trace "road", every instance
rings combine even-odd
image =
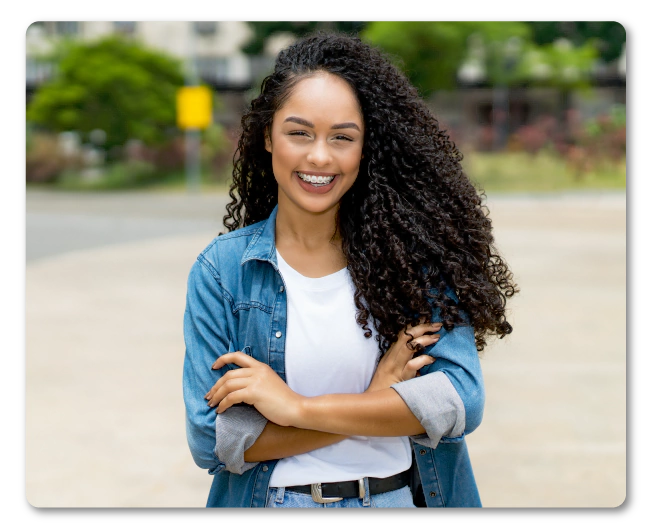
[[[213,195],[196,196],[136,193],[82,194],[27,192],[26,345],[26,481],[28,502],[38,507],[203,507],[211,478],[193,464],[185,439],[181,381],[183,355],[182,322],[187,274],[195,258],[220,229],[227,196]],[[467,439],[484,507],[613,507],[625,500],[626,419],[626,207],[624,194],[546,196],[491,197],[489,203],[498,247],[514,271],[522,292],[511,304],[512,335],[489,345],[482,357],[487,396],[483,424]]]

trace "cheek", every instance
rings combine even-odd
[[[291,162],[292,157],[291,149],[285,144],[281,141],[273,142],[272,157],[272,162],[274,166],[283,166]]]
[[[349,170],[349,171],[353,171],[358,170],[361,162],[362,156],[361,154],[362,150],[360,147],[353,152],[350,152],[346,158],[345,163]]]

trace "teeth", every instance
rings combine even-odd
[[[308,175],[298,172],[297,171],[298,176],[304,181],[314,184],[320,185],[329,184],[334,178],[334,176],[318,176]]]

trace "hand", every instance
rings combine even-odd
[[[440,337],[436,334],[426,334],[438,332],[443,326],[439,323],[424,323],[405,329],[400,332],[396,341],[387,351],[381,359],[366,392],[376,391],[388,388],[393,384],[414,378],[418,374],[418,370],[425,366],[433,363],[436,359],[426,355],[412,358],[417,351],[438,341]]]
[[[295,421],[299,407],[303,397],[291,390],[283,380],[267,365],[239,351],[223,355],[212,365],[212,369],[218,369],[228,364],[237,364],[240,368],[226,372],[205,396],[210,407],[218,405],[217,413],[222,413],[234,404],[244,402],[255,406],[257,410],[269,420],[281,426],[291,426]]]

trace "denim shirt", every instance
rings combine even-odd
[[[275,248],[275,232],[276,206],[269,219],[215,238],[199,256],[190,271],[184,322],[186,351],[183,374],[183,392],[186,409],[186,428],[189,447],[195,463],[214,476],[207,503],[207,507],[265,507],[270,478],[277,460],[258,463],[243,463],[243,451],[251,446],[261,433],[267,421],[253,407],[237,405],[217,417],[214,407],[210,408],[203,397],[225,372],[238,366],[230,365],[214,371],[210,366],[224,353],[241,351],[268,365],[286,382],[284,354],[287,313],[287,300],[284,283],[278,270]],[[431,507],[480,507],[481,504],[464,437],[481,423],[484,403],[484,387],[472,326],[458,326],[450,331],[441,330],[439,342],[424,351],[437,358],[434,363],[421,369],[421,376],[392,386],[400,395],[427,432],[410,438],[414,463],[410,486],[417,503]],[[239,464],[229,459],[229,448],[223,444],[237,445]],[[440,320],[434,312],[433,321]]]

